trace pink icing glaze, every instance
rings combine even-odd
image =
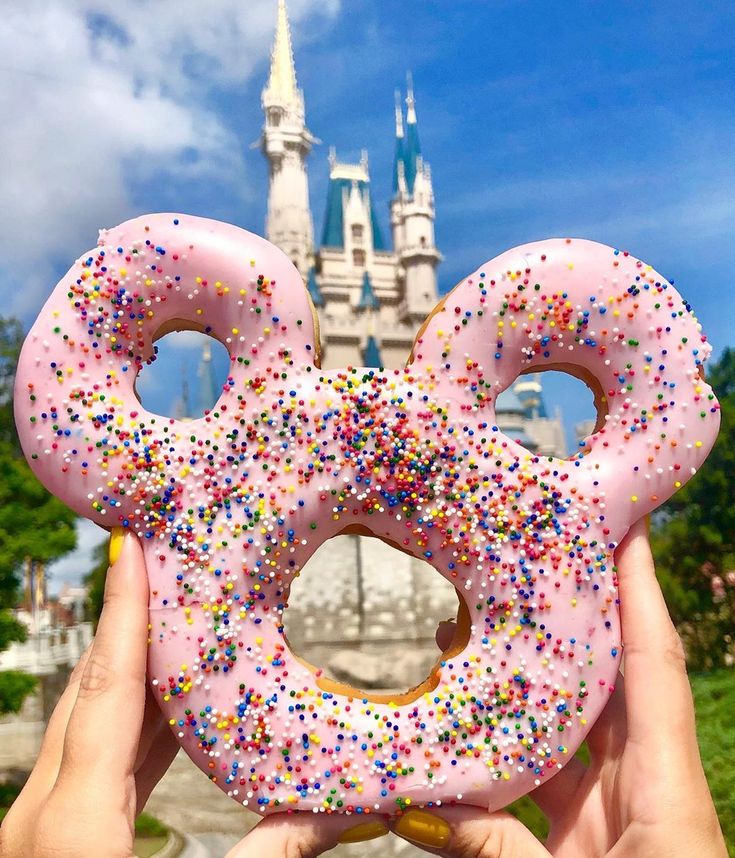
[[[150,581],[150,682],[186,753],[230,796],[262,814],[286,808],[391,813],[406,805],[460,801],[497,809],[551,777],[573,754],[606,703],[617,674],[621,648],[613,550],[636,519],[658,506],[694,473],[713,445],[719,422],[718,403],[699,373],[710,350],[690,309],[667,280],[628,254],[585,240],[552,240],[521,246],[498,256],[459,284],[427,322],[406,370],[347,369],[327,372],[316,368],[312,313],[301,278],[283,252],[235,226],[183,215],[156,213],[102,232],[97,248],[83,255],[57,285],[26,340],[16,378],[16,417],[23,448],[40,480],[79,513],[106,527],[123,524],[142,537]],[[354,523],[428,561],[456,587],[470,614],[471,633],[464,651],[440,663],[434,689],[401,706],[323,690],[316,675],[292,656],[280,624],[291,578],[322,542]],[[610,411],[603,430],[587,439],[587,448],[569,460],[537,457],[495,427],[494,400],[521,372],[560,364],[580,367],[597,379]],[[144,411],[134,395],[134,381],[161,326],[174,319],[204,327],[229,348],[232,372],[215,407],[200,420],[184,423]]]

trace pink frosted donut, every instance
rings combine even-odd
[[[424,324],[405,370],[319,370],[313,313],[301,278],[284,253],[234,225],[182,215],[155,213],[102,232],[96,249],[82,255],[52,293],[24,344],[16,381],[16,419],[24,451],[42,483],[79,513],[106,527],[125,525],[143,541],[150,582],[149,682],[181,745],[204,772],[235,800],[263,814],[284,809],[393,813],[409,804],[468,803],[496,810],[553,776],[575,752],[608,699],[622,657],[613,551],[634,521],[659,505],[694,474],[716,439],[719,406],[701,371],[710,349],[690,308],[665,278],[629,254],[585,240],[550,240],[517,247],[483,265],[448,294]],[[455,586],[460,598],[459,633],[424,683],[405,694],[382,697],[335,683],[295,656],[283,634],[282,617],[292,579],[321,543],[349,527],[368,531],[426,561]],[[495,424],[494,400],[521,372],[557,366],[580,375],[596,390],[605,416],[579,453],[567,460],[537,456],[503,434]],[[162,331],[179,327],[203,329],[228,347],[232,369],[218,401],[201,419],[185,423],[145,411],[135,397],[134,380]]]

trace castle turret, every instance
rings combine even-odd
[[[269,190],[266,229],[267,238],[286,252],[305,278],[313,260],[313,229],[309,201],[306,159],[315,140],[306,127],[303,93],[298,90],[285,0],[279,0],[275,40],[271,56],[270,76],[262,94],[262,106],[266,117],[260,144],[263,152],[269,163]]]
[[[375,211],[371,199],[367,152],[363,150],[359,163],[355,164],[338,162],[333,148],[330,153],[330,170],[327,205],[321,247],[338,250],[345,255],[346,263],[362,276],[363,269],[371,269],[374,251],[383,251],[385,247]]]
[[[220,392],[215,375],[210,343],[208,340],[203,343],[201,359],[197,372],[199,383],[199,408],[201,412],[211,409],[214,405],[219,397]]]
[[[402,316],[413,323],[420,323],[434,307],[438,299],[436,267],[442,257],[435,245],[434,226],[435,214],[433,188],[430,167],[424,160],[421,151],[412,81],[409,76],[406,106],[405,137],[401,107],[397,104],[396,121],[396,153],[394,169],[394,196],[391,206],[391,222],[395,248],[402,274],[403,287]]]

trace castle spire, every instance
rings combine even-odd
[[[298,99],[298,92],[290,31],[285,0],[278,0],[277,20],[275,38],[271,56],[270,72],[267,89],[274,100],[278,100],[286,104],[294,104]]]
[[[218,388],[213,365],[211,347],[208,340],[203,344],[201,358],[198,370],[199,382],[199,407],[202,412],[211,409],[218,399]]]
[[[398,193],[402,188],[402,179],[405,166],[403,163],[404,155],[404,131],[403,116],[400,90],[395,90],[395,113],[396,133],[393,176],[393,190],[394,194]]]
[[[407,72],[407,95],[406,99],[407,109],[406,121],[407,125],[403,159],[406,182],[409,194],[413,194],[415,180],[418,168],[418,162],[421,157],[421,150],[418,132],[412,74]]]
[[[406,99],[407,109],[407,124],[417,124],[417,118],[415,108],[415,103],[412,72],[408,71],[407,74],[407,95]]]
[[[404,135],[403,120],[401,101],[401,95],[400,90],[396,89],[395,92],[395,111],[396,133],[396,139],[403,139]]]
[[[317,142],[306,127],[303,93],[298,89],[285,0],[278,0],[276,30],[271,59],[270,76],[262,94],[262,104],[265,116],[265,123],[260,143],[261,148],[269,163],[269,187],[266,232],[268,240],[280,247],[291,259],[305,278],[313,260],[313,229],[309,200],[306,160],[313,143]]]

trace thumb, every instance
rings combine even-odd
[[[286,811],[273,814],[258,824],[227,854],[225,858],[286,858],[297,855],[301,858],[314,858],[342,843],[353,843],[375,839],[389,833],[385,818],[376,814],[363,815],[335,813],[295,812]]]
[[[435,810],[417,809],[410,810],[390,823],[394,833],[430,853],[448,858],[550,858],[550,854],[522,823],[507,812],[489,813],[481,808],[470,806],[442,807]]]

